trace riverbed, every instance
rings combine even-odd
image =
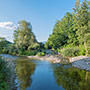
[[[72,66],[72,64],[65,64],[55,63],[51,63],[47,61],[43,61],[32,59],[27,58],[23,57],[14,57],[6,55],[7,56],[6,58],[4,54],[3,59],[9,60],[13,60],[15,65],[14,69],[15,69],[14,71],[16,75],[14,76],[16,76],[14,80],[15,82],[15,84],[17,88],[16,90],[90,90],[90,73],[89,71],[81,70]]]

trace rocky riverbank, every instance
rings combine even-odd
[[[82,69],[89,71],[90,71],[90,57],[84,56],[77,56],[79,57],[74,57],[69,59],[70,63],[72,63],[72,66],[77,68]]]
[[[77,68],[82,69],[89,71],[90,71],[90,57],[84,56],[79,56],[77,57],[69,58],[69,63],[72,63],[72,66]],[[61,56],[57,55],[47,55],[45,56],[40,57],[36,56],[26,56],[29,58],[38,59],[44,61],[48,61],[54,63],[59,63],[64,62],[68,63],[68,60],[67,60],[60,55]]]
[[[41,57],[37,56],[27,56],[27,58],[31,58],[36,59],[43,61],[48,61],[54,63],[56,63],[67,62],[69,61],[65,59],[60,55],[48,55],[44,56],[39,56]]]
[[[85,56],[76,56],[78,57],[74,57],[68,58],[70,63],[72,63],[76,61],[78,61],[82,59],[87,59],[89,57]]]
[[[82,69],[89,71],[90,71],[90,57],[89,57],[85,59],[82,59],[78,61],[73,62],[72,65],[73,66],[77,68]]]

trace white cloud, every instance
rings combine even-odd
[[[8,21],[10,22],[0,22],[0,28],[3,28],[11,30],[15,29],[16,25],[12,22]]]

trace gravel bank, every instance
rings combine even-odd
[[[39,56],[41,57],[37,56],[27,56],[27,58],[40,59],[38,60],[44,61],[48,61],[54,63],[67,62],[67,60],[66,60],[60,55],[47,55],[45,56]]]
[[[85,56],[79,56],[75,57],[69,58],[69,62],[72,63],[76,61],[78,61],[82,59],[87,59],[89,57]]]
[[[90,57],[84,56],[77,56],[79,57],[74,57],[69,59],[70,63],[72,63],[72,66],[77,68],[82,69],[89,71],[90,71]]]
[[[72,66],[77,68],[82,69],[89,71],[90,71],[90,57],[84,56],[80,56],[76,57],[70,58],[69,57],[69,62],[72,63]],[[68,62],[68,60],[64,59],[63,58],[62,56],[54,55],[48,55],[46,56],[39,57],[37,56],[26,56],[29,58],[38,59],[43,61],[47,60],[45,61],[49,61],[55,63],[61,63],[63,61]]]

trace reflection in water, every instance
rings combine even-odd
[[[16,63],[16,73],[18,78],[19,88],[21,90],[26,90],[26,88],[30,86],[32,81],[31,78],[31,76],[34,72],[35,68],[35,64],[34,63],[29,61],[30,60],[24,60],[26,59],[22,60],[17,60]]]
[[[50,63],[46,61],[29,60],[23,59],[22,58],[17,60],[16,61],[16,71],[18,83],[19,89],[17,90],[90,90],[90,72],[89,72],[75,68],[74,68],[70,65],[53,64]],[[33,76],[33,77],[30,76],[34,75]]]
[[[90,72],[89,72],[75,68],[70,67],[72,68],[66,68],[62,66],[63,67],[58,67],[54,68],[54,73],[56,81],[58,85],[63,87],[64,89],[69,90],[90,90]]]
[[[17,60],[16,63],[16,71],[18,82],[18,88],[19,86],[18,90],[66,90],[64,89],[60,86],[58,86],[54,78],[54,76],[52,68],[52,64],[48,63],[50,62],[45,61],[31,60]],[[33,73],[33,77],[32,75]]]

